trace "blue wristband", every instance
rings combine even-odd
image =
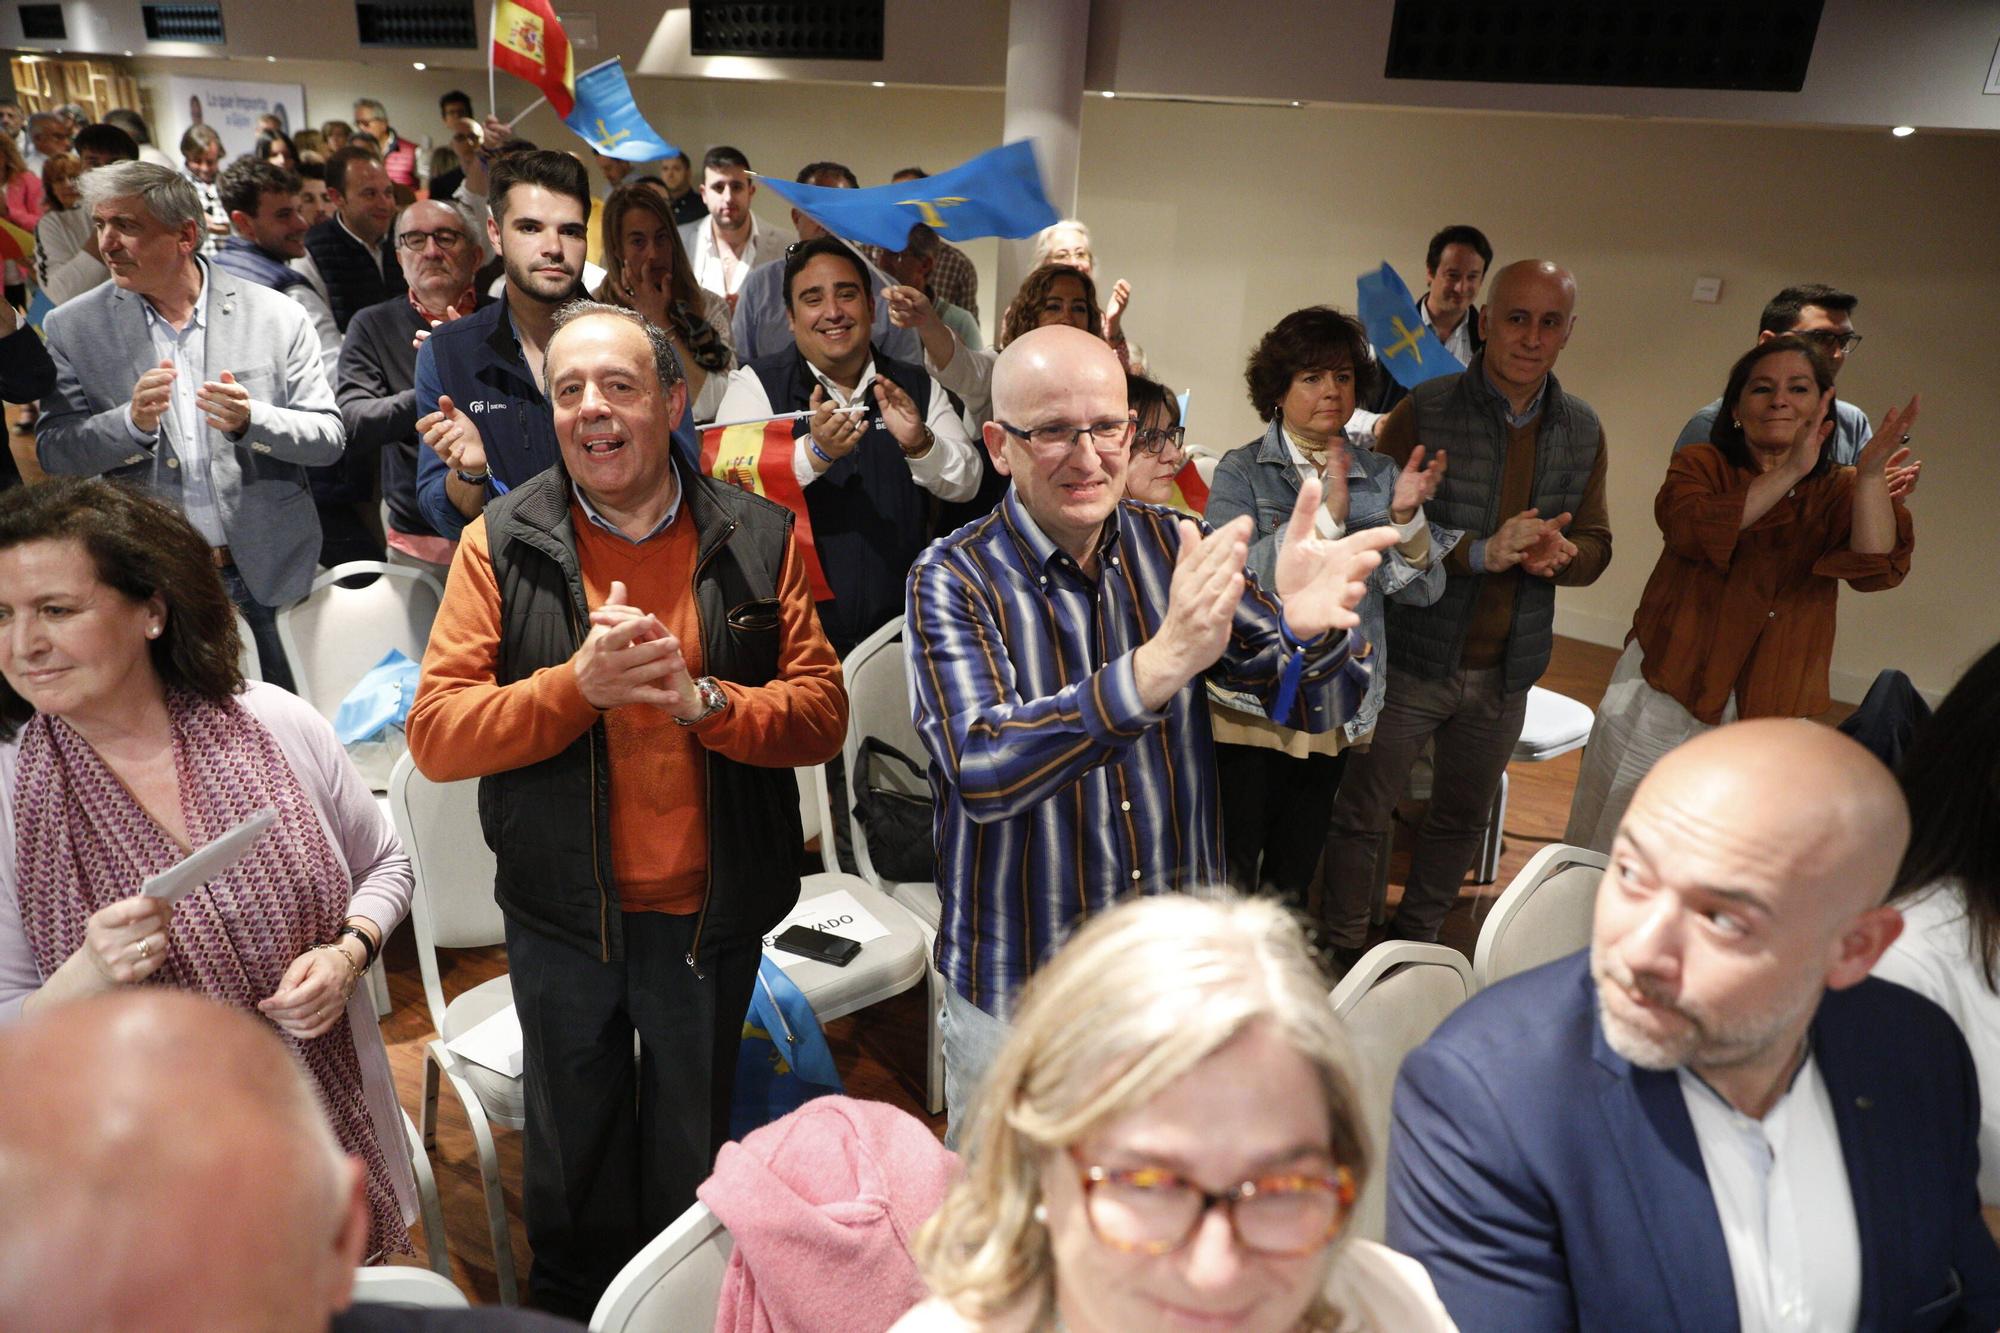
[[[1287,659],[1281,673],[1277,695],[1274,703],[1271,721],[1285,726],[1293,711],[1302,679],[1306,654],[1306,645],[1295,636],[1284,619],[1282,610],[1279,615],[1280,636],[1288,648]]]
[[[837,461],[822,449],[810,434],[805,437],[811,453],[830,466]]]

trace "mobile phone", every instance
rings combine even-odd
[[[771,940],[775,948],[843,968],[860,952],[862,946],[858,942],[802,925],[792,925]]]

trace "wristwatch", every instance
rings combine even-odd
[[[471,473],[458,469],[453,469],[453,475],[463,483],[473,486],[484,486],[490,478],[490,471],[482,471],[476,474]]]
[[[728,697],[714,677],[704,676],[694,682],[704,710],[692,719],[675,718],[678,725],[693,726],[705,721],[723,711],[728,706]]]
[[[936,438],[932,429],[926,423],[923,428],[924,433],[922,441],[916,448],[904,448],[905,458],[916,459],[925,456],[935,444]]]

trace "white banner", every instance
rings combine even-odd
[[[303,85],[238,81],[218,78],[176,76],[167,79],[164,105],[157,107],[152,127],[157,145],[178,162],[181,136],[195,123],[206,123],[220,135],[224,148],[220,164],[225,166],[254,147],[259,119],[266,114],[277,114],[289,134],[306,125]]]

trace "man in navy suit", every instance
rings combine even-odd
[[[1947,1016],[1925,998],[1867,975],[1902,926],[1884,900],[1909,835],[1907,809],[1886,768],[1831,728],[1771,719],[1722,727],[1671,752],[1638,788],[1597,894],[1592,949],[1500,983],[1477,995],[1404,1062],[1395,1093],[1388,1176],[1388,1243],[1422,1262],[1462,1330],[1663,1330],[1980,1329],[2000,1328],[2000,1253],[1982,1221],[1976,1190],[1978,1091],[1967,1046]]]

